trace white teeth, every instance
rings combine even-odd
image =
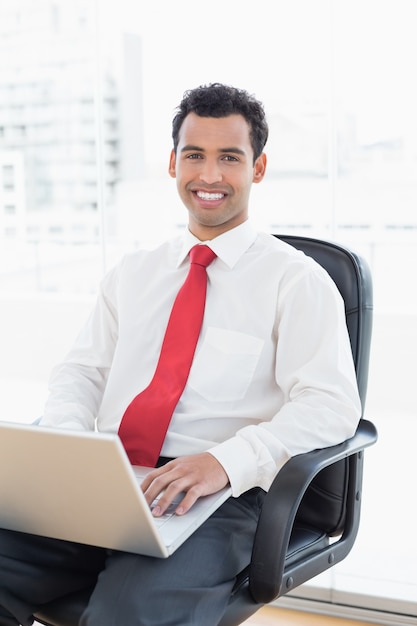
[[[199,191],[197,191],[197,195],[200,199],[205,200],[221,200],[224,196],[224,194],[220,193],[211,193]]]

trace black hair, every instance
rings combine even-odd
[[[268,127],[263,104],[247,91],[219,83],[207,84],[185,92],[183,98],[176,111],[172,124],[172,135],[175,153],[178,145],[180,128],[187,115],[192,112],[201,117],[223,118],[233,114],[239,114],[243,116],[249,125],[250,133],[250,139],[254,154],[254,161],[259,157],[263,150],[268,137]]]

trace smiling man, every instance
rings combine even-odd
[[[118,432],[131,458],[143,458],[156,431],[163,433],[157,448],[155,467],[141,485],[149,504],[161,494],[154,516],[161,516],[177,494],[184,492],[176,513],[185,516],[197,499],[231,485],[232,495],[170,558],[157,559],[0,530],[0,626],[30,625],[37,606],[79,589],[95,587],[80,624],[84,626],[126,626],[165,625],[216,626],[223,615],[236,576],[250,561],[253,539],[265,492],[278,472],[291,456],[340,442],[354,434],[361,411],[341,297],[326,272],[309,258],[269,234],[256,232],[248,219],[251,184],[261,182],[265,174],[268,129],[262,104],[245,91],[216,83],[186,92],[173,120],[173,147],[169,162],[169,174],[176,179],[178,192],[189,214],[188,230],[152,251],[140,250],[125,257],[102,281],[95,308],[70,353],[53,374],[42,423],[54,427]],[[178,396],[167,391],[182,369],[183,346],[176,350],[175,365],[166,370],[166,345],[177,345],[169,331],[177,300],[191,265],[204,277],[205,305],[201,328]],[[139,408],[157,382],[157,388],[148,410]],[[184,324],[184,334],[194,325],[194,315]],[[161,428],[159,421],[166,412],[170,420]],[[187,296],[183,313],[192,308]]]
[[[233,114],[222,118],[202,117],[194,113],[189,113],[182,124],[176,148],[172,150],[169,171],[170,175],[176,178],[179,195],[189,212],[189,227],[191,232],[202,241],[209,240],[242,223],[248,219],[250,189],[253,182],[258,183],[264,178],[266,164],[266,156],[263,152],[255,157],[254,150],[250,140],[250,125],[241,114]]]

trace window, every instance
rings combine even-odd
[[[4,97],[0,116],[0,158],[4,194],[14,192],[14,201],[0,201],[0,343],[0,387],[10,418],[31,420],[41,414],[50,369],[64,354],[88,312],[101,274],[125,252],[138,245],[149,246],[177,232],[187,219],[166,171],[170,148],[171,116],[185,89],[218,80],[247,88],[265,102],[271,130],[267,148],[269,163],[267,179],[252,191],[252,218],[262,230],[333,238],[354,247],[368,259],[374,275],[375,321],[370,379],[366,412],[380,430],[380,443],[367,453],[362,523],[356,546],[347,560],[320,579],[297,590],[295,595],[417,616],[417,547],[392,540],[393,528],[414,518],[403,478],[416,472],[412,447],[416,432],[413,370],[417,344],[417,293],[410,283],[411,268],[417,267],[417,98],[413,78],[417,48],[412,0],[300,0],[263,3],[261,11],[248,0],[213,1],[196,21],[195,5],[188,0],[133,3],[121,0],[114,13],[111,3],[97,3],[98,16],[89,0],[38,0],[36,13],[22,0],[6,0],[0,10],[0,90]],[[386,536],[383,555],[377,542]]]

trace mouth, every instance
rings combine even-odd
[[[214,191],[210,192],[205,190],[200,189],[196,189],[192,191],[192,192],[200,206],[207,208],[212,207],[216,207],[222,204],[223,201],[227,195],[225,192],[218,191]]]
[[[218,201],[223,199],[225,195],[224,193],[218,192],[213,192],[213,193],[201,191],[195,191],[196,195],[202,200],[207,201]]]

